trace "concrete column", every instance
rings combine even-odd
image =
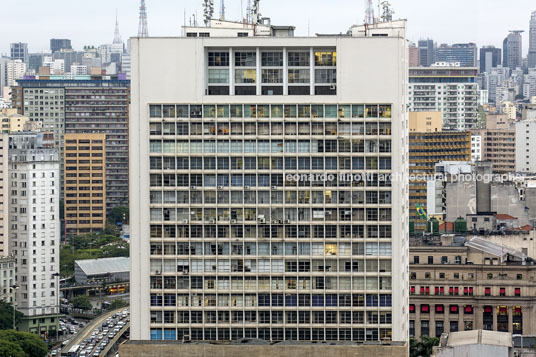
[[[513,306],[508,306],[508,332],[511,333],[513,332]]]
[[[310,95],[314,95],[314,90],[315,76],[314,65],[315,61],[314,52],[313,48],[310,48]]]
[[[283,95],[288,95],[288,52],[286,47],[284,48],[283,49]]]
[[[493,331],[497,331],[497,305],[492,305],[493,323]]]
[[[229,51],[230,60],[229,67],[229,91],[231,96],[235,96],[235,77],[234,56],[234,52],[233,48],[230,48]]]
[[[261,96],[262,92],[261,84],[262,80],[261,63],[261,55],[260,48],[256,48],[256,94]]]

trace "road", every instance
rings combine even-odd
[[[99,316],[93,320],[89,322],[86,326],[79,331],[79,333],[72,338],[67,345],[64,346],[61,351],[63,353],[67,353],[73,345],[78,345],[91,334],[94,329],[101,326],[102,322],[103,322],[109,317],[118,312],[123,310],[125,308],[120,308],[115,310],[114,310],[107,313]]]

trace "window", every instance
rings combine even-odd
[[[261,57],[262,66],[280,67],[283,66],[283,53],[281,52],[262,52]]]
[[[444,312],[444,307],[445,306],[439,304],[435,305],[435,313],[439,314],[443,314]]]
[[[295,52],[289,51],[287,55],[288,57],[288,66],[302,66],[302,67],[311,65],[310,64],[310,53],[308,52]]]
[[[256,65],[256,53],[254,52],[236,52],[235,55],[235,66],[240,67],[255,67]]]
[[[228,84],[229,82],[229,70],[225,69],[208,69],[208,83],[214,84],[215,83],[219,83]]]
[[[208,65],[212,67],[212,66],[227,67],[229,66],[229,53],[227,52],[209,52],[208,54],[209,58],[208,61]]]
[[[491,289],[490,287],[486,287],[485,286],[484,291],[485,296],[491,296]]]
[[[499,289],[499,295],[502,296],[506,296],[506,288],[502,287]]]
[[[314,53],[315,59],[315,66],[335,66],[336,64],[336,52],[323,52],[319,51]]]
[[[235,82],[238,83],[256,83],[256,70],[254,69],[236,69],[235,72]]]
[[[521,288],[515,288],[514,291],[514,295],[517,297],[521,296]]]
[[[309,69],[289,69],[288,72],[288,83],[309,83],[310,81],[310,73]]]
[[[263,69],[262,72],[262,83],[282,83],[283,81],[283,71],[280,69]]]
[[[316,69],[315,72],[315,83],[335,83],[337,82],[336,77],[336,70],[334,69]]]
[[[420,312],[423,313],[428,313],[430,312],[430,308],[428,304],[422,304],[420,308]]]

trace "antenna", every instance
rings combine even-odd
[[[260,0],[254,0],[253,6],[251,10],[252,15],[250,16],[252,17],[251,19],[253,24],[258,24],[260,20],[261,15],[260,12]]]
[[[113,44],[121,44],[122,42],[122,41],[119,30],[118,17],[118,12],[116,8],[116,22],[115,27]]]
[[[370,25],[374,24],[374,12],[372,0],[365,0],[365,16],[364,23]]]
[[[394,11],[391,9],[391,5],[388,1],[384,1],[381,3],[383,10],[383,12],[381,16],[382,22],[391,22],[393,18]]]
[[[139,11],[139,20],[138,37],[148,37],[147,16],[145,1],[146,0],[141,0]]]
[[[251,0],[247,0],[246,15],[246,21],[249,25],[250,24],[252,20],[251,19],[251,10],[252,12],[251,4]]]
[[[220,20],[225,20],[225,5],[224,0],[221,0],[220,7]]]
[[[210,25],[210,21],[213,17],[214,11],[214,0],[204,0],[203,8],[204,8],[203,14],[204,18],[204,22],[207,27]]]

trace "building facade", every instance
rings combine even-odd
[[[71,39],[50,39],[50,49],[51,53],[54,53],[59,51],[63,49],[72,49],[71,43]]]
[[[476,44],[472,43],[466,43],[464,44],[454,44],[450,46],[446,44],[443,44],[436,48],[435,61],[438,62],[445,62],[452,63],[459,62],[461,67],[477,67],[477,49]]]
[[[536,119],[529,119],[525,120],[519,121],[515,123],[515,170],[519,172],[525,172],[536,173],[536,143],[533,136],[536,132]]]
[[[475,162],[477,161],[481,161],[483,160],[482,151],[482,135],[481,135],[477,133],[473,132],[471,136],[471,161]]]
[[[27,64],[29,59],[28,52],[28,44],[26,43],[22,43],[18,42],[20,43],[11,43],[10,46],[10,58],[13,60],[21,60],[22,62]]]
[[[0,115],[1,129],[3,133],[17,132],[25,130],[23,129],[28,120],[28,118],[19,114],[18,114],[17,110],[13,108],[6,109],[0,110]]]
[[[429,39],[425,40],[418,40],[419,58],[419,64],[424,67],[428,67],[435,62],[435,44],[433,40]]]
[[[490,69],[502,64],[501,49],[493,46],[485,46],[480,49],[480,55],[479,59],[480,69],[480,73],[486,72],[488,73],[492,70]]]
[[[7,134],[3,133],[0,136],[0,257],[2,257],[10,255],[9,234],[9,224],[10,226],[9,217],[9,173],[8,156],[9,138]]]
[[[531,13],[531,17],[529,27],[529,43],[528,64],[528,68],[535,68],[536,66],[536,11],[535,11]]]
[[[456,130],[460,131],[469,130],[477,127],[478,121],[478,86],[476,82],[477,68],[447,67],[429,67],[427,68],[420,67],[409,69],[409,111],[440,111],[443,115],[443,129],[448,130]]]
[[[440,337],[443,332],[453,332],[479,329],[532,335],[536,333],[536,303],[535,305],[536,285],[534,281],[536,270],[536,265],[505,257],[501,258],[501,245],[486,242],[485,239],[480,239],[483,249],[473,246],[436,246],[419,244],[410,248],[410,335],[417,338],[424,336]]]
[[[514,129],[480,129],[472,131],[472,133],[481,137],[481,161],[488,161],[492,163],[492,167],[493,173],[500,174],[512,173],[516,171],[515,162],[516,164],[516,134]]]
[[[427,133],[411,132],[409,135],[409,171],[410,175],[415,175],[415,178],[410,180],[409,185],[409,216],[414,225],[415,230],[421,231],[426,229],[426,221],[417,214],[417,204],[426,210],[427,206],[427,180],[435,175],[435,166],[438,162],[449,161],[471,161],[471,132],[435,132]]]
[[[26,71],[26,63],[19,59],[14,60],[6,61],[6,78],[5,87],[11,87],[16,85],[18,80],[23,78]]]
[[[59,251],[60,247],[59,194],[59,155],[57,149],[42,148],[36,134],[26,133],[22,134],[11,134],[9,144],[10,206],[9,220],[10,224],[10,249],[17,262],[17,285],[16,298],[17,310],[24,314],[20,329],[42,335],[55,333],[57,329],[59,309]],[[39,327],[33,325],[34,320],[38,321]]]
[[[351,35],[340,37],[299,38],[270,36],[282,27],[254,26],[245,38],[242,23],[227,23],[223,36],[217,27],[185,28],[186,38],[132,38],[132,58],[131,185],[131,340],[224,340],[254,338],[276,341],[365,340],[407,340],[407,310],[405,306],[407,281],[407,185],[404,181],[378,182],[380,173],[404,173],[407,169],[407,115],[405,103],[407,84],[407,42],[404,37],[405,22],[382,24],[365,32],[363,27],[354,27]],[[293,176],[320,172],[337,173],[370,173],[371,180],[352,183]],[[181,78],[181,84],[163,85],[162,79]],[[376,32],[387,36],[371,37]]]
[[[43,120],[43,130],[54,130],[56,141],[56,147],[62,151],[64,146],[63,134],[87,134],[100,133],[106,135],[106,208],[110,211],[113,207],[128,205],[128,127],[130,92],[130,81],[100,76],[96,79],[88,75],[75,79],[37,79],[20,81],[19,98],[14,101],[24,104],[18,107],[19,111],[34,121]]]
[[[0,258],[0,300],[14,304],[14,292],[15,278],[16,270],[15,272],[16,261],[14,257],[10,256],[5,256],[1,255]]]
[[[512,70],[522,67],[522,37],[521,33],[524,31],[511,31],[509,35],[504,39],[503,44],[503,65],[510,68]]]
[[[77,235],[87,233],[101,231],[105,228],[106,220],[106,170],[105,166],[106,158],[106,134],[65,134],[64,163],[64,197],[65,231],[67,236]]]
[[[428,132],[437,132],[442,131],[442,113],[438,111],[424,112],[409,112],[409,132],[427,133]]]

